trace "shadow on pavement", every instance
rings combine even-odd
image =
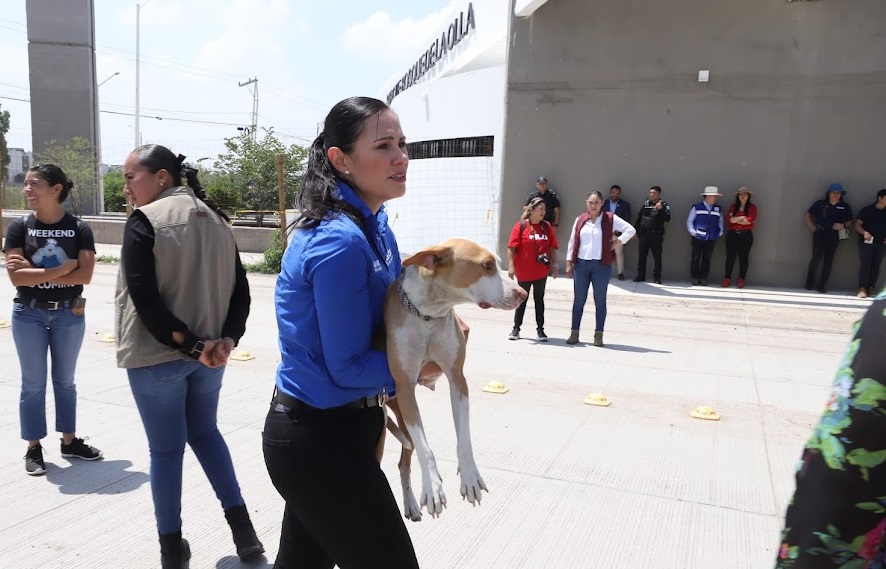
[[[134,491],[149,481],[149,474],[139,471],[126,471],[133,463],[126,460],[100,460],[88,462],[72,459],[67,467],[63,467],[47,462],[46,480],[58,486],[61,493],[70,495],[87,494],[106,494],[111,495]]]
[[[605,343],[604,348],[609,350],[629,352],[646,353],[660,353],[669,354],[673,352],[665,350],[658,350],[637,346],[624,345]]]

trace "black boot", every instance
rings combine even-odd
[[[187,540],[182,538],[181,531],[173,534],[158,535],[161,547],[161,565],[162,569],[184,569],[186,563],[191,557],[191,552]]]
[[[255,532],[246,507],[244,504],[225,511],[225,516],[231,528],[234,541],[238,556],[244,561],[258,557],[265,551]]]

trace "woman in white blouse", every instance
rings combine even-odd
[[[566,274],[574,278],[574,299],[572,311],[571,336],[567,339],[567,344],[576,344],[579,340],[580,325],[590,285],[592,284],[596,315],[596,323],[594,341],[595,346],[603,347],[603,333],[607,309],[606,300],[608,284],[611,277],[611,265],[615,257],[612,244],[618,239],[624,245],[636,234],[635,228],[626,221],[610,212],[603,212],[603,196],[598,190],[589,194],[586,202],[587,212],[580,215],[576,220],[571,231],[567,249]]]

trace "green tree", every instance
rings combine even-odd
[[[80,137],[73,137],[63,144],[54,140],[47,142],[44,152],[37,156],[37,163],[52,163],[61,168],[74,183],[74,188],[70,195],[68,202],[73,213],[78,216],[96,214],[100,213],[98,178],[99,164],[96,149],[87,139]]]
[[[115,169],[108,172],[104,177],[103,183],[104,187],[104,211],[111,212],[125,212],[126,208],[126,200],[124,192],[125,179],[122,170]]]
[[[285,146],[274,134],[272,129],[265,129],[263,138],[254,142],[250,134],[244,132],[237,136],[225,140],[226,153],[220,155],[214,164],[214,176],[209,184],[204,183],[208,194],[222,202],[236,203],[235,208],[254,210],[279,210],[277,183],[276,155],[283,155],[284,183],[287,206],[292,205],[303,175],[309,149],[298,145]]]
[[[0,186],[3,186],[2,182],[7,179],[8,165],[10,163],[11,159],[8,152],[8,147],[6,139],[6,134],[9,130],[10,126],[10,115],[8,111],[3,110],[0,107],[0,153],[2,153],[2,161],[0,161]]]

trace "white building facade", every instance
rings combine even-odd
[[[508,0],[467,0],[445,19],[444,27],[428,40],[426,50],[416,55],[416,61],[387,92],[388,101],[399,116],[409,144],[410,160],[406,197],[390,202],[386,207],[402,253],[410,254],[454,236],[471,239],[494,251],[498,245],[501,193],[501,160],[504,125]]]

